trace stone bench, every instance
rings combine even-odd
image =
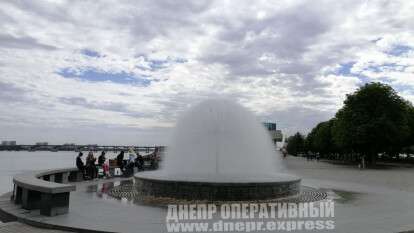
[[[76,185],[66,184],[70,181],[78,181],[82,179],[82,176],[76,168],[67,168],[65,169],[58,169],[24,173],[25,174],[20,174],[13,177],[14,189],[12,198],[15,204],[21,204],[23,208],[29,210],[36,209],[40,209],[40,215],[53,216],[67,213],[69,208],[69,202],[70,192],[76,190]]]

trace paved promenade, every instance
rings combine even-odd
[[[68,233],[64,231],[54,230],[43,229],[30,226],[29,225],[17,222],[3,223],[0,222],[0,233]]]
[[[328,192],[334,197],[335,205],[335,230],[325,232],[341,232],[345,233],[374,232],[378,233],[403,232],[414,230],[414,168],[401,168],[393,167],[386,169],[360,170],[354,166],[337,165],[325,162],[308,161],[302,158],[289,157],[284,160],[291,172],[302,177],[302,185],[324,190]],[[94,182],[85,182],[78,185],[77,190],[71,194],[69,214],[57,216],[52,218],[41,216],[38,211],[26,211],[12,206],[8,207],[22,218],[54,225],[65,226],[69,228],[87,228],[107,232],[147,233],[156,232],[166,232],[165,220],[166,214],[166,208],[139,204],[132,201],[112,199],[105,192],[114,185],[118,185],[125,179],[115,179],[108,181],[102,180]],[[7,204],[6,200],[2,205]]]
[[[382,168],[370,169],[358,169],[356,165],[344,165],[328,161],[317,162],[316,160],[308,161],[305,159],[291,156],[286,159],[287,167],[296,174],[306,179],[309,178],[320,180],[324,180],[362,184],[371,187],[382,187],[397,190],[412,192],[414,192],[414,165],[405,164],[393,164],[386,166],[379,166]]]

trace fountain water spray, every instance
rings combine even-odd
[[[275,149],[268,134],[263,126],[256,119],[254,115],[244,108],[237,104],[230,101],[218,99],[208,100],[192,108],[181,117],[176,126],[173,136],[170,148],[168,148],[163,169],[166,174],[173,175],[180,175],[188,174],[189,176],[208,177],[213,178],[208,181],[222,181],[230,176],[237,176],[241,179],[256,175],[261,176],[272,173],[282,169],[282,164],[279,157],[276,157]]]
[[[300,185],[300,178],[282,173],[284,169],[282,164],[268,133],[251,112],[239,105],[227,100],[215,99],[205,101],[188,110],[178,121],[173,135],[172,142],[167,150],[164,163],[161,169],[157,171],[139,173],[135,175],[136,184],[139,191],[144,194],[155,196],[171,197],[182,199],[235,200],[265,199],[283,197],[298,194]]]

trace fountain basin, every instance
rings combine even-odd
[[[255,174],[251,176],[247,174],[224,174],[190,174],[180,174],[168,175],[155,172],[147,172],[139,173],[134,176],[135,180],[135,187],[140,194],[147,196],[188,200],[228,201],[268,200],[293,196],[299,194],[300,190],[300,178],[290,175],[275,173],[271,174],[259,175]]]

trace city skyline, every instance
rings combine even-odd
[[[24,145],[44,140],[52,144],[71,142],[79,144],[126,144],[143,145],[166,144],[178,115],[190,107],[208,98],[220,97],[235,100],[255,113],[260,121],[274,121],[286,136],[298,131],[306,133],[317,123],[331,118],[341,106],[346,94],[353,92],[366,82],[382,82],[390,85],[405,99],[414,102],[414,3],[407,1],[349,1],[343,2],[321,1],[256,1],[252,2],[226,1],[54,1],[2,1],[0,7],[0,140],[16,140]]]

